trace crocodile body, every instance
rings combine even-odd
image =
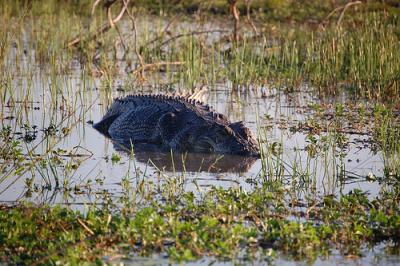
[[[189,100],[188,98],[157,95],[133,95],[116,99],[100,122],[94,124],[94,128],[117,142],[126,143],[146,143],[159,145],[163,150],[205,152],[211,152],[255,156],[259,156],[258,143],[247,127],[241,122],[232,123],[228,121],[227,117],[214,111],[207,105],[195,100]]]

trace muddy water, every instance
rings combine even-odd
[[[22,142],[22,153],[30,155],[32,161],[39,155],[51,150],[46,157],[48,164],[39,164],[19,177],[11,177],[0,182],[0,201],[8,201],[27,200],[36,202],[59,203],[67,203],[78,206],[84,203],[98,202],[101,192],[105,191],[117,197],[121,192],[121,183],[123,179],[129,179],[133,185],[139,177],[154,179],[154,182],[163,182],[163,177],[184,176],[185,190],[196,191],[206,189],[211,186],[232,187],[240,186],[248,190],[252,189],[252,183],[271,177],[265,174],[271,169],[271,165],[264,167],[260,159],[231,156],[193,154],[171,154],[154,151],[148,152],[134,151],[134,155],[124,147],[120,147],[92,128],[89,122],[100,120],[112,98],[135,93],[169,93],[157,82],[150,86],[140,87],[132,84],[128,77],[112,82],[113,90],[106,90],[104,84],[111,82],[82,75],[82,70],[77,69],[73,75],[58,75],[56,79],[50,75],[38,74],[28,78],[17,78],[12,81],[14,101],[10,101],[10,90],[6,96],[8,100],[2,103],[2,127],[10,126],[16,133],[12,136]],[[280,163],[285,166],[284,181],[287,185],[295,184],[306,193],[313,186],[312,191],[322,194],[339,194],[356,188],[369,192],[371,196],[376,195],[380,189],[379,182],[367,182],[365,177],[373,175],[378,177],[383,175],[383,162],[379,153],[374,154],[368,147],[359,147],[364,137],[349,135],[349,145],[342,150],[343,156],[338,156],[337,148],[316,158],[310,158],[305,148],[309,144],[306,133],[292,132],[291,127],[313,115],[308,105],[321,101],[305,86],[297,92],[286,94],[273,88],[261,87],[232,89],[232,84],[227,83],[210,86],[205,101],[219,112],[228,116],[231,121],[243,121],[253,132],[259,136],[265,148],[276,143],[275,147],[282,147],[279,157],[268,155],[274,164]],[[168,90],[182,91],[179,85],[171,84]],[[69,190],[54,189],[57,182]],[[27,190],[27,180],[31,180],[33,189]],[[307,182],[303,178],[308,172],[310,178]],[[292,174],[296,164],[297,176]],[[27,140],[27,132],[34,137]]]

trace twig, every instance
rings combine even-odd
[[[112,25],[114,26],[120,38],[122,46],[123,46],[125,52],[126,52],[127,48],[127,47],[125,43],[124,38],[120,29],[117,25],[118,24],[113,23]],[[122,1],[124,2],[124,7],[126,8],[126,12],[128,12],[128,4],[130,0],[124,1],[126,0]],[[125,53],[124,55],[125,58]],[[111,23],[110,24],[111,26]]]
[[[343,6],[338,7],[331,11],[328,15],[324,20],[325,21],[326,21],[337,12],[341,10],[343,10],[342,11],[338,20],[336,24],[336,27],[340,27],[339,26],[343,18],[345,12],[350,6],[355,5],[362,4],[362,1],[353,1],[355,2],[350,2]]]
[[[128,7],[129,0],[123,0],[125,7],[126,7],[127,13],[132,23],[132,27],[134,32],[134,45],[135,53],[138,59],[139,59],[140,65],[141,66],[140,69],[142,69],[140,73],[140,77],[143,79],[144,78],[144,74],[145,64],[143,58],[140,53],[138,48],[137,33],[137,29],[135,21],[135,19],[129,10]]]
[[[251,26],[255,34],[258,35],[258,31],[255,25],[251,19],[250,13],[250,9],[252,0],[245,0],[246,10],[247,20],[248,22]]]
[[[128,50],[125,48],[128,46],[126,46],[124,38],[122,33],[118,25],[116,24],[114,24],[116,30],[118,34],[122,45],[124,49],[124,51]]]
[[[113,28],[115,27],[115,22],[114,24],[112,17],[111,6],[118,0],[105,0],[105,4],[102,6],[106,8],[107,17],[109,21],[109,23],[112,29]]]
[[[112,28],[114,24],[118,22],[123,16],[126,10],[126,6],[124,5],[119,14],[115,19],[111,19],[111,22],[110,22],[102,26],[102,28],[98,30],[98,31],[88,38],[89,39],[95,39],[100,35],[106,32]],[[72,47],[76,46],[80,43],[82,39],[79,37],[76,38],[68,43],[67,46],[68,47]]]
[[[77,218],[78,223],[91,235],[94,235],[94,233],[83,221],[79,218]]]
[[[181,15],[179,14],[175,16],[168,22],[168,23],[161,33],[153,39],[147,43],[146,44],[145,46],[147,46],[151,45],[164,37],[165,34],[169,28],[177,19],[181,17]],[[144,47],[139,48],[141,49]]]
[[[344,16],[345,11],[351,6],[355,5],[362,4],[362,1],[353,1],[355,2],[350,2],[345,5],[343,9],[337,22],[336,26],[338,29]]]
[[[116,27],[114,25],[114,23],[112,18],[111,7],[112,6],[108,6],[107,9],[107,16],[109,23],[111,27],[112,28]]]
[[[230,11],[233,17],[234,21],[233,38],[236,43],[239,39],[238,33],[239,27],[239,12],[237,8],[237,4],[238,0],[228,0],[228,2],[230,5]]]
[[[341,10],[345,7],[342,6],[340,7],[338,7],[333,10],[328,14],[323,21],[327,21],[331,16],[340,10]]]
[[[92,6],[91,16],[93,16],[96,8],[99,3],[101,0],[96,0]]]

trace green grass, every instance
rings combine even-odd
[[[138,31],[138,45],[145,63],[156,63],[162,61],[184,63],[177,73],[171,73],[171,69],[167,68],[169,82],[178,82],[190,88],[199,83],[221,82],[228,79],[238,86],[261,85],[266,84],[276,87],[291,90],[295,89],[305,82],[318,90],[322,94],[338,94],[342,91],[347,91],[361,97],[395,104],[399,98],[400,66],[400,19],[398,14],[387,13],[384,9],[373,9],[371,3],[369,9],[365,7],[362,11],[350,10],[338,29],[334,20],[338,14],[316,27],[305,22],[296,22],[294,31],[292,25],[254,16],[262,34],[257,38],[245,35],[242,40],[227,49],[225,43],[226,37],[230,33],[222,33],[222,38],[206,44],[207,34],[190,36],[190,32],[178,28],[179,23],[173,23],[169,29],[169,36],[163,31],[167,22],[145,23]],[[0,11],[3,15],[2,32],[0,39],[0,53],[6,60],[10,55],[10,43],[16,42],[18,56],[16,61],[2,62],[1,68],[4,78],[13,69],[17,68],[20,75],[26,74],[19,62],[24,54],[24,38],[29,40],[28,53],[34,52],[35,56],[30,71],[35,71],[37,64],[42,68],[47,65],[48,70],[56,74],[68,73],[68,65],[76,58],[91,70],[99,70],[110,84],[118,75],[116,59],[113,55],[117,53],[116,43],[119,39],[119,35],[115,29],[101,35],[95,40],[87,39],[88,15],[80,12],[76,13],[70,5],[63,3],[64,9],[50,0],[39,6],[35,1],[28,8],[23,3],[20,13],[15,14],[17,4],[3,4]],[[125,28],[121,28],[125,50],[124,58],[129,65],[134,67],[137,62],[132,34]],[[89,28],[92,33],[106,22],[105,15],[100,8],[96,13],[92,24]],[[78,49],[66,49],[65,44],[77,35],[84,39],[79,45]],[[189,36],[173,40],[166,45],[161,44],[171,37],[183,33]],[[243,32],[250,30],[243,21]],[[183,17],[182,21],[191,21],[191,17]],[[224,25],[225,29],[231,31],[229,25]],[[205,13],[204,20],[212,15]],[[85,10],[85,6],[81,6],[79,10]],[[313,12],[310,6],[308,12]]]
[[[100,262],[105,255],[112,257],[118,255],[128,257],[129,252],[139,255],[148,255],[165,251],[172,261],[194,260],[205,255],[214,256],[220,259],[235,258],[240,250],[245,250],[251,258],[257,251],[262,253],[262,259],[272,259],[271,254],[285,254],[293,259],[313,261],[318,257],[329,256],[329,249],[336,248],[344,255],[362,255],[363,247],[371,247],[383,241],[391,241],[388,245],[390,252],[399,252],[398,247],[400,224],[400,211],[397,203],[399,191],[383,192],[376,198],[370,199],[358,189],[338,199],[329,195],[320,199],[309,199],[304,202],[290,200],[292,207],[287,204],[288,196],[292,193],[279,185],[270,186],[266,184],[249,193],[240,189],[213,189],[205,194],[201,199],[196,199],[192,193],[186,192],[164,203],[154,201],[146,202],[146,206],[133,210],[129,202],[125,202],[125,206],[118,215],[106,207],[99,208],[91,207],[83,214],[72,211],[65,207],[34,206],[29,204],[20,204],[13,207],[2,206],[0,213],[0,258],[4,261],[21,264],[42,263],[46,264],[65,263]]]
[[[239,84],[269,83],[273,86],[288,88],[296,88],[305,82],[318,89],[320,93],[332,95],[345,90],[362,98],[375,99],[388,102],[396,103],[399,94],[400,70],[399,34],[398,30],[400,23],[399,17],[386,18],[381,14],[374,13],[361,15],[359,25],[348,25],[344,28],[336,29],[335,25],[327,26],[325,30],[315,31],[300,27],[294,32],[283,27],[276,37],[271,37],[275,44],[270,44],[264,41],[255,42],[250,39],[240,42],[237,48],[230,52],[228,59],[225,63],[226,75],[231,80]]]
[[[398,115],[394,114],[383,107],[377,105],[375,115],[375,119],[377,120],[377,124],[375,128],[374,135],[377,144],[383,155],[383,159],[385,166],[384,172],[388,179],[400,180],[400,129]]]

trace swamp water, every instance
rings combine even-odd
[[[79,204],[92,203],[95,199],[93,192],[106,190],[117,197],[122,179],[128,178],[132,182],[140,176],[162,182],[162,176],[183,176],[186,190],[194,191],[211,186],[220,186],[224,188],[239,186],[251,191],[252,183],[258,179],[268,178],[268,169],[263,169],[262,160],[237,156],[208,154],[172,154],[157,152],[130,151],[127,147],[120,147],[94,129],[87,121],[100,121],[107,107],[101,102],[101,84],[82,84],[78,77],[64,77],[58,86],[70,88],[69,94],[59,99],[61,107],[54,111],[51,105],[47,88],[51,87],[51,81],[33,80],[31,91],[33,101],[28,103],[23,102],[7,103],[3,107],[3,126],[17,129],[14,138],[23,142],[22,153],[31,153],[33,161],[36,154],[42,154],[50,148],[55,152],[48,154],[49,165],[38,166],[16,179],[10,178],[3,181],[0,185],[0,201],[12,202],[24,199],[35,202]],[[310,157],[306,147],[310,142],[307,138],[307,133],[290,131],[292,127],[312,116],[313,112],[309,106],[320,100],[305,90],[288,94],[271,89],[265,96],[265,88],[242,89],[233,94],[229,84],[221,84],[211,88],[206,102],[219,112],[227,115],[231,121],[244,121],[254,134],[258,133],[263,146],[276,147],[278,160],[282,161],[288,185],[294,182],[305,182],[300,175],[307,175],[308,180],[321,195],[338,195],[354,189],[360,189],[370,193],[372,197],[379,192],[380,184],[367,179],[370,175],[378,177],[383,175],[383,163],[380,153],[372,151],[363,144],[369,137],[357,135],[348,135],[349,143],[345,147],[327,151],[326,154]],[[132,89],[132,93],[163,93],[158,86]],[[65,195],[59,184],[68,184],[69,188],[77,189],[77,193]],[[27,194],[27,180],[31,180],[35,191],[41,191]],[[298,167],[298,181],[292,178],[294,164]],[[113,97],[128,95],[128,92],[114,93]],[[87,193],[80,190],[90,189]]]

